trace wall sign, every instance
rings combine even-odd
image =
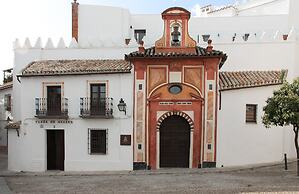
[[[131,145],[131,135],[120,135],[120,145]]]
[[[52,124],[73,124],[73,121],[71,120],[36,120],[35,122],[38,124],[49,124],[47,123]]]

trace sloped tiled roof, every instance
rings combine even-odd
[[[16,121],[18,122],[9,122],[5,127],[5,129],[20,129],[21,121]]]
[[[67,75],[90,74],[114,73],[129,73],[132,67],[131,67],[130,63],[124,60],[46,60],[42,61],[36,61],[31,63],[23,70],[21,75],[19,77],[32,76],[55,75]]]
[[[222,61],[221,62],[220,67],[223,65],[227,58],[227,55],[221,51],[216,50],[212,50],[212,52],[208,52],[206,48],[204,48],[197,46],[196,49],[196,53],[184,53],[170,52],[166,53],[158,52],[160,53],[155,52],[155,47],[148,48],[143,52],[136,51],[131,53],[127,55],[125,55],[125,58],[128,60],[134,58],[162,58],[173,57],[171,58],[178,57],[182,58],[187,57],[222,57]]]
[[[219,75],[219,82],[220,90],[224,91],[225,90],[240,89],[245,88],[256,87],[272,85],[277,85],[282,84],[283,80],[286,76],[287,72],[286,70],[281,70],[279,71],[249,71],[227,72],[220,72]]]
[[[227,5],[229,6],[225,6],[218,9],[213,10],[207,13],[209,14],[217,12],[222,11],[226,9],[232,8],[237,9],[232,5]]]
[[[3,85],[0,85],[0,90],[3,90],[8,89],[13,87],[13,82],[6,82],[8,83],[4,83]]]

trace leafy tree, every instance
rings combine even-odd
[[[273,92],[273,96],[267,99],[267,105],[263,108],[264,112],[263,118],[263,123],[266,127],[275,126],[292,126],[295,134],[294,142],[295,144],[297,156],[297,174],[299,177],[299,150],[298,141],[299,119],[299,76],[293,83],[289,83],[285,81],[279,90]]]

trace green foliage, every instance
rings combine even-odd
[[[283,126],[292,125],[297,128],[298,128],[299,124],[299,78],[297,78],[293,83],[289,83],[285,81],[284,83],[279,90],[275,91],[274,90],[273,96],[267,99],[267,105],[263,108],[264,112],[263,118],[263,122],[266,127],[270,127],[271,125],[278,126]]]

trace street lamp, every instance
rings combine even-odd
[[[119,111],[124,112],[125,112],[125,116],[126,114],[126,104],[122,98],[121,98],[118,105],[117,104]]]

